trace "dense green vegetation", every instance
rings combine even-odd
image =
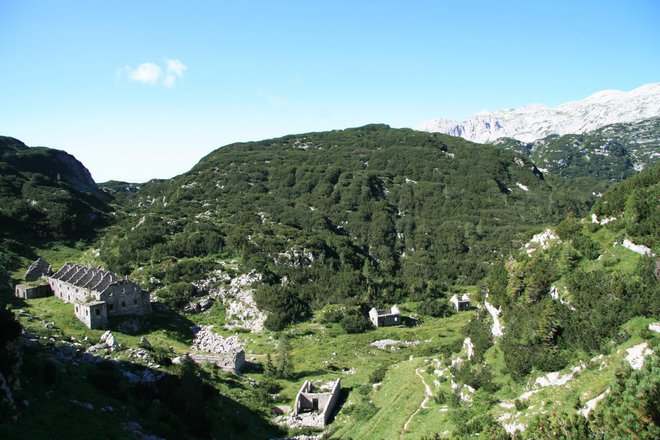
[[[372,125],[355,129],[302,135],[225,147],[207,156],[190,172],[170,180],[137,185],[111,181],[103,187],[114,201],[112,217],[106,215],[110,198],[77,178],[53,174],[39,162],[62,154],[45,149],[28,149],[12,138],[2,138],[2,159],[15,173],[1,183],[7,203],[0,213],[9,226],[2,237],[0,281],[0,348],[21,330],[4,303],[9,302],[25,328],[41,337],[38,344],[24,347],[21,373],[26,380],[19,397],[30,401],[18,422],[0,425],[0,436],[46,438],[45,426],[61,427],[82,409],[76,400],[94,404],[94,417],[82,417],[71,435],[82,436],[98,424],[109,439],[126,436],[125,418],[139,422],[144,431],[169,438],[262,438],[286,435],[267,421],[273,405],[290,405],[303,379],[343,379],[342,409],[326,433],[333,438],[437,438],[483,435],[505,439],[504,423],[512,417],[528,428],[520,437],[580,436],[585,438],[658,437],[658,355],[650,355],[641,371],[631,371],[625,358],[626,350],[644,341],[657,353],[660,339],[647,325],[660,317],[660,296],[656,258],[639,256],[619,245],[625,238],[659,253],[660,166],[616,184],[604,181],[629,176],[600,173],[580,176],[542,174],[523,155],[446,136]],[[69,259],[105,267],[130,276],[172,307],[141,319],[139,330],[115,334],[121,345],[107,363],[62,364],[55,353],[73,343],[87,347],[99,339],[100,331],[86,329],[72,314],[71,306],[49,297],[24,303],[10,298],[9,277],[17,278],[36,252],[57,265]],[[254,298],[268,314],[265,333],[238,333],[253,363],[240,378],[186,361],[171,366],[172,357],[190,351],[193,324],[211,325],[225,337],[237,333],[223,328],[227,314],[220,300],[203,314],[183,314],[179,309],[200,294],[199,282],[220,268],[232,277],[255,268],[263,277]],[[129,355],[145,335],[153,345],[150,354],[165,375],[150,385],[132,385],[122,371],[144,372]],[[474,302],[487,300],[501,309],[504,337],[492,337],[492,316],[485,310],[454,313],[446,298],[469,291]],[[406,326],[374,329],[365,317],[368,307],[399,303]],[[527,238],[551,225],[558,239],[528,255],[520,250]],[[534,388],[534,380],[548,371],[575,375],[567,387]],[[583,219],[600,184],[612,188],[596,200],[591,213],[610,222],[602,225]],[[15,355],[0,349],[0,373],[7,374],[16,364]],[[42,222],[21,227],[20,218],[44,205]],[[575,412],[599,394],[604,399],[587,418]],[[92,223],[79,222],[77,214],[89,209],[99,217]],[[61,190],[77,201],[70,205],[50,196]],[[64,238],[92,239],[98,231],[98,242],[63,243]],[[42,197],[36,205],[23,200],[33,189]],[[393,339],[395,345],[381,350],[370,344]],[[14,412],[0,407],[0,417],[7,421]],[[123,410],[102,412],[104,405]],[[24,183],[38,174],[35,185]],[[113,225],[99,229],[111,217]],[[287,435],[309,432],[292,429]]]
[[[432,300],[441,296],[449,284],[471,284],[482,278],[489,270],[489,256],[505,254],[521,244],[521,234],[548,222],[558,221],[569,211],[585,213],[592,194],[569,191],[566,187],[544,179],[532,164],[518,155],[493,147],[476,145],[458,138],[375,125],[360,128],[300,135],[224,147],[203,158],[190,172],[168,181],[155,181],[127,191],[125,184],[111,183],[110,189],[121,198],[123,213],[101,242],[101,257],[113,271],[127,274],[170,258],[239,257],[244,268],[255,268],[264,275],[265,286],[257,298],[261,307],[271,312],[268,324],[273,329],[310,316],[310,312],[330,303],[383,305],[408,299]]]
[[[660,129],[660,117],[635,122],[609,125],[583,134],[553,135],[528,143],[509,138],[504,138],[496,141],[495,145],[520,153],[527,157],[540,168],[552,175],[569,178],[577,185],[587,185],[598,191],[602,191],[613,181],[619,181],[636,175],[638,170],[652,168],[658,164],[658,157],[656,153],[660,150],[660,140],[657,134]]]
[[[75,242],[80,239],[92,239],[100,228],[109,224],[109,196],[99,189],[84,166],[73,157],[63,151],[40,147],[29,148],[17,139],[0,136],[0,230],[0,267],[13,271],[20,263],[20,256],[31,254],[34,247],[57,241]]]
[[[503,318],[509,324],[501,345],[508,368],[515,377],[522,378],[534,368],[544,371],[556,371],[574,359],[575,352],[595,353],[604,349],[612,338],[616,339],[621,325],[636,316],[660,317],[660,286],[657,281],[655,257],[625,255],[626,265],[612,253],[613,246],[625,238],[631,238],[641,244],[648,244],[657,252],[658,215],[656,202],[660,189],[660,167],[656,167],[616,186],[599,200],[594,209],[599,215],[618,218],[604,226],[592,223],[582,223],[570,215],[555,228],[559,241],[545,250],[538,250],[530,256],[524,255],[514,261],[502,262],[494,267],[486,280],[490,301],[503,308]],[[570,302],[568,306],[551,297],[550,292],[553,284],[558,295]]]

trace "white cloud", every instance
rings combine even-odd
[[[130,80],[141,83],[154,85],[159,83],[166,87],[170,88],[175,86],[177,81],[182,78],[187,66],[177,59],[165,59],[165,66],[164,68],[155,63],[149,62],[142,63],[138,67],[134,69],[129,66],[127,66],[122,69],[117,69],[116,74],[116,78],[121,78],[125,74]]]
[[[176,77],[173,75],[166,75],[163,80],[163,85],[169,88],[173,87],[175,85],[176,81]]]
[[[270,106],[276,107],[279,106],[283,106],[289,104],[289,101],[286,99],[275,95],[271,92],[267,90],[261,89],[257,89],[257,93],[266,99]]]
[[[167,74],[175,75],[180,78],[182,77],[184,72],[187,68],[180,60],[176,59],[166,59]]]
[[[135,69],[128,69],[128,77],[133,81],[148,84],[156,84],[159,80],[162,75],[162,71],[161,67],[153,63],[147,62],[141,64]]]
[[[162,82],[164,86],[171,88],[176,84],[177,79],[182,79],[184,72],[187,68],[180,60],[176,59],[166,59],[166,74]]]

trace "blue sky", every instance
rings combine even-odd
[[[414,127],[433,117],[462,119],[483,109],[496,110],[537,103],[555,106],[606,89],[630,90],[647,83],[660,81],[660,2],[655,0],[597,1],[392,1],[381,0],[285,1],[53,1],[1,0],[0,5],[0,134],[17,137],[32,146],[41,145],[68,150],[84,163],[98,182],[111,179],[135,181],[169,177],[189,170],[202,156],[227,143],[263,139],[287,134],[334,129],[379,122],[398,127]]]

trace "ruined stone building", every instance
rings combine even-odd
[[[372,308],[369,312],[369,318],[373,325],[377,327],[390,326],[401,325],[400,309],[395,305],[388,309],[380,309]]]
[[[19,284],[15,286],[15,296],[25,300],[44,297],[51,296],[52,292],[50,286],[47,284],[39,284],[35,285],[31,284]]]
[[[31,264],[25,274],[25,280],[29,283],[25,284],[19,284],[15,286],[15,296],[19,298],[27,300],[28,299],[39,298],[49,296],[52,294],[49,285],[45,283],[42,279],[43,276],[47,276],[52,274],[52,268],[50,264],[41,258],[40,257]]]
[[[458,311],[469,310],[471,306],[470,304],[470,300],[469,296],[465,293],[460,299],[455,293],[450,299],[450,304],[451,302],[457,312]]]
[[[203,354],[189,354],[190,358],[196,362],[202,364],[212,363],[222,369],[233,373],[238,374],[245,363],[245,354],[244,349],[236,349],[225,353]]]
[[[337,379],[336,381],[317,388],[309,381],[305,381],[297,394],[293,410],[293,416],[301,425],[319,428],[323,428],[329,421],[333,414],[338,401],[341,388],[341,379]]]
[[[52,266],[47,262],[40,257],[30,265],[24,277],[26,281],[31,282],[39,280],[43,276],[48,276],[52,274]]]
[[[86,326],[92,329],[107,327],[109,316],[136,315],[150,314],[151,306],[148,292],[143,291],[140,286],[126,279],[119,278],[116,274],[99,269],[67,263],[53,275],[45,277],[54,295],[67,302],[74,304],[74,313]]]

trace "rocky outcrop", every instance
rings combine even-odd
[[[117,349],[119,345],[114,336],[110,330],[103,333],[98,343],[89,347],[85,353],[94,354],[102,350],[106,349],[111,352]]]
[[[226,329],[242,329],[254,332],[259,332],[263,331],[266,314],[259,310],[254,299],[252,285],[261,281],[262,276],[254,270],[236,277],[232,277],[224,270],[216,270],[206,279],[195,284],[196,288],[209,293],[195,302],[188,305],[185,311],[199,313],[210,309],[216,301],[221,301],[226,309]]]
[[[211,331],[213,326],[194,326],[193,329],[194,336],[192,348],[193,350],[213,353],[227,353],[237,351],[243,348],[243,347],[237,335],[233,335],[226,338],[218,334]]]

